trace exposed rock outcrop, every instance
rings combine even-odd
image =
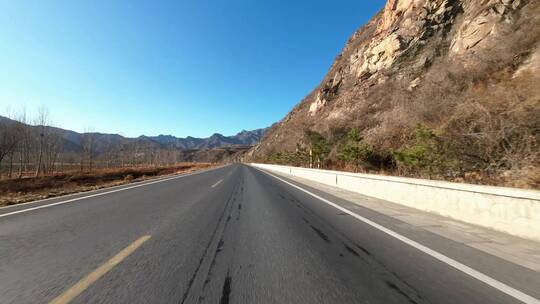
[[[514,14],[523,4],[523,0],[484,0],[482,6],[478,9],[470,8],[471,12],[467,14],[466,18],[459,28],[450,48],[452,54],[462,55],[468,52],[474,52],[474,49],[481,49],[486,48],[497,39],[505,34],[500,32],[503,28],[514,21]],[[471,2],[470,6],[474,6]]]

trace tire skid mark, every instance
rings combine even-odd
[[[230,270],[229,272],[228,270],[227,275],[224,281],[221,298],[220,300],[220,304],[227,304],[229,303],[229,299],[231,292],[231,284],[232,278],[230,275]]]
[[[208,272],[206,273],[205,282],[203,285],[199,298],[199,302],[200,302],[204,299],[204,295],[206,291],[208,283],[213,280],[212,279],[213,275],[213,271],[215,267],[217,258],[219,254],[223,251],[225,245],[224,236],[229,222],[227,221],[223,227],[220,234],[220,238],[218,244],[214,253],[208,269]]]
[[[399,288],[398,286],[391,282],[387,280],[385,282],[389,288],[396,291],[399,294],[408,300],[408,302],[413,304],[417,304],[419,303],[412,298],[406,293]]]
[[[359,257],[360,256],[356,250],[355,250],[349,246],[344,242],[343,244],[344,244],[345,249],[355,256]]]
[[[207,257],[210,248],[215,239],[221,224],[227,211],[232,204],[235,197],[235,191],[233,190],[226,203],[218,219],[217,223],[203,252],[198,261],[197,267],[196,268],[189,280],[186,291],[184,293],[180,302],[181,304],[185,303],[192,289],[194,283],[200,271],[206,257]],[[205,279],[206,284],[207,283]]]
[[[326,242],[329,243],[331,242],[327,235],[319,229],[316,227],[312,225],[309,226],[316,232],[318,236]]]
[[[239,194],[243,191],[235,191],[233,203],[228,206],[228,210],[229,214],[219,234],[220,238],[213,256],[208,269],[202,288],[200,292],[198,301],[199,303],[204,300],[208,285],[212,280],[214,273],[214,269],[216,265],[219,254],[224,250],[225,246],[225,242],[224,238],[228,229],[229,224],[229,220],[232,216],[234,212],[234,202]],[[226,279],[224,287],[229,284],[227,288],[228,292],[224,294],[222,294],[221,301],[226,301],[228,302],[219,302],[222,303],[228,303],[229,293],[230,295],[230,270],[228,270]],[[243,178],[238,185],[237,189],[243,185]],[[227,282],[227,278],[229,279],[228,284]]]
[[[360,259],[365,263],[373,266],[377,269],[381,276],[385,277],[386,286],[396,292],[403,296],[405,296],[410,303],[419,303],[413,298],[417,298],[421,303],[426,301],[419,290],[414,287],[395,272],[391,270],[383,263],[379,260],[367,249],[353,241],[337,229],[332,225],[328,224],[326,220],[314,212],[310,207],[303,204],[290,192],[286,189],[276,187],[276,191],[284,191],[289,198],[290,202],[295,204],[307,217],[315,220],[328,228],[329,231],[342,241],[347,251]],[[324,240],[323,236],[319,232],[323,232],[317,228],[308,220],[304,217],[301,219],[307,224]],[[407,294],[404,290],[398,286],[402,285],[407,290],[410,290],[412,296]],[[349,216],[346,214],[337,214],[341,216]],[[337,248],[339,256],[343,256]],[[330,241],[327,235],[323,233],[324,236]],[[358,248],[361,252],[357,251],[353,247]]]
[[[370,256],[372,255],[370,251],[369,251],[363,247],[355,243],[354,244],[355,246],[367,255]]]

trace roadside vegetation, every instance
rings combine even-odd
[[[443,83],[449,84],[451,79],[457,81],[448,90],[444,99],[429,95],[435,91],[435,84],[426,83],[424,88],[412,92],[397,85],[393,93],[386,92],[379,98],[397,98],[388,102],[388,107],[378,116],[379,121],[374,126],[370,120],[353,122],[351,127],[333,128],[326,132],[318,132],[310,129],[306,130],[304,138],[294,151],[281,151],[256,160],[264,162],[288,165],[342,170],[349,171],[437,179],[461,182],[540,189],[540,80],[540,76],[525,72],[515,76],[513,70],[496,71],[487,77],[476,81],[459,74],[455,75],[450,71],[445,75]],[[398,99],[403,99],[403,95],[407,96],[407,105],[400,103]],[[375,88],[372,94],[383,94]]]

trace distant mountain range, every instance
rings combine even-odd
[[[125,137],[118,134],[111,134],[94,132],[90,133],[79,133],[74,131],[53,127],[46,127],[52,133],[58,134],[61,139],[61,145],[64,151],[69,152],[69,151],[76,152],[82,150],[82,144],[85,134],[92,134],[94,141],[94,147],[96,154],[104,153],[125,146],[130,146],[134,145],[155,148],[185,150],[198,150],[236,146],[251,146],[257,144],[269,128],[265,128],[248,131],[244,130],[233,136],[226,136],[216,133],[207,138],[198,138],[189,136],[185,138],[181,138],[170,135],[147,136],[143,135],[135,138]],[[0,122],[15,122],[8,118],[0,116]],[[30,126],[30,128],[37,130],[39,126]]]
[[[142,136],[138,139],[142,138],[154,141],[160,144],[168,147],[172,147],[184,150],[203,149],[231,146],[237,145],[248,146],[254,145],[258,143],[267,130],[267,128],[266,128],[249,131],[244,130],[233,136],[226,136],[216,133],[207,138],[197,138],[189,136],[185,138],[178,138],[172,135]]]

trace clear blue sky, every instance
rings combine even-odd
[[[250,0],[176,1],[94,0],[90,1],[22,0],[0,0],[0,114],[9,106],[16,109],[24,104],[31,115],[42,104],[48,108],[56,126],[81,131],[88,127],[100,132],[118,133],[128,136],[167,134],[204,137],[216,132],[230,136],[243,129],[266,127],[279,120],[318,84],[350,35],[383,7],[385,1],[314,1]]]

